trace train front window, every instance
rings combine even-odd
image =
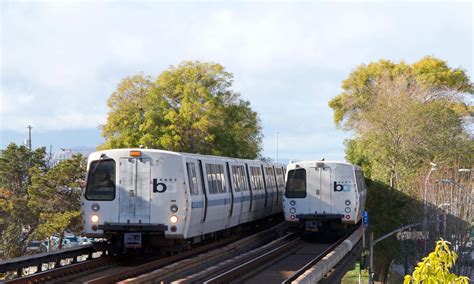
[[[89,168],[86,191],[85,192],[85,198],[88,200],[97,200],[110,201],[115,198],[115,161],[111,159],[107,159],[105,160],[99,160],[92,162]]]
[[[297,169],[295,170],[290,170],[288,173],[288,179],[286,187],[285,196],[288,198],[305,198],[306,196],[306,170],[304,169]]]

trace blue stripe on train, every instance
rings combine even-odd
[[[208,205],[209,207],[223,205],[229,204],[231,203],[231,199],[229,198],[225,198],[227,199],[208,200]],[[248,196],[238,197],[237,196],[234,200],[235,203],[245,202],[246,201],[250,201],[251,197],[249,194]],[[196,201],[191,204],[192,209],[203,208],[204,206],[204,201]],[[258,195],[254,195],[253,198],[255,200],[263,199],[265,198],[265,194],[260,194]]]

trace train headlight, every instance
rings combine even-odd
[[[92,215],[91,217],[91,221],[94,223],[98,223],[99,221],[99,216],[97,215]]]
[[[350,213],[351,211],[352,210],[348,207],[346,207],[345,210],[346,213]]]
[[[297,203],[293,200],[291,200],[290,203],[291,206],[293,206]]]
[[[178,211],[178,206],[176,205],[171,205],[170,210],[172,213],[177,213]]]
[[[174,215],[172,215],[169,220],[171,220],[169,221],[173,224],[176,224],[178,221],[178,217]]]
[[[99,204],[95,203],[93,203],[91,207],[92,211],[96,212],[99,211],[100,207]]]
[[[290,213],[293,214],[296,212],[296,209],[293,207],[290,208]]]

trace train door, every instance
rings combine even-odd
[[[205,197],[203,193],[201,177],[199,170],[199,164],[194,160],[187,160],[186,164],[187,182],[190,196],[191,208],[189,224],[189,235],[198,235],[202,234],[202,227],[201,223],[204,217],[205,201]]]
[[[151,173],[151,160],[147,158],[121,158],[120,161],[119,200],[119,223],[150,223]]]
[[[310,212],[317,214],[328,214],[332,213],[332,208],[331,204],[332,200],[331,171],[331,167],[321,167],[309,168],[307,180],[308,184],[307,191],[309,202]]]
[[[243,222],[247,222],[249,208],[248,210],[249,202],[245,202],[245,196],[249,196],[248,188],[248,184],[245,178],[245,168],[241,165],[232,165],[230,169],[231,169],[231,176],[230,181],[232,182],[232,186],[234,194],[234,214],[237,218],[237,225]],[[246,194],[243,192],[247,190]],[[247,205],[244,207],[244,203]]]
[[[207,193],[207,212],[205,224],[205,228],[209,232],[220,230],[225,228],[228,223],[229,213],[231,205],[231,196],[229,192],[228,182],[225,176],[225,166],[219,161],[210,161],[204,163],[204,176],[206,181]]]
[[[241,197],[242,196],[239,184],[237,182],[236,175],[231,169],[231,164],[227,162],[226,164],[228,185],[229,185],[229,190],[231,194],[231,205],[229,215],[229,222],[228,226],[231,227],[238,225],[240,221],[241,211],[242,208]]]

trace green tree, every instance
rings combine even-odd
[[[23,146],[18,146],[12,143],[1,153],[0,160],[0,249],[4,258],[11,258],[20,256],[24,253],[29,242],[36,239],[43,239],[56,233],[62,236],[66,230],[74,232],[78,232],[81,226],[79,189],[80,183],[84,181],[85,169],[85,158],[79,155],[69,160],[62,161],[52,168],[46,166],[46,155],[45,148],[41,148],[31,151]]]
[[[420,200],[423,195],[423,185],[430,167],[430,162],[442,163],[443,169],[469,167],[474,163],[474,144],[470,129],[472,118],[466,98],[474,93],[474,88],[463,68],[450,68],[445,61],[432,57],[426,57],[411,65],[404,62],[396,63],[384,60],[357,67],[342,84],[343,91],[328,103],[333,110],[335,123],[344,129],[353,131],[355,137],[345,141],[347,159],[355,164],[361,165],[366,176],[381,186],[377,189],[369,190],[367,207],[372,216],[375,235],[382,235],[388,232],[393,224],[401,224],[419,222],[420,214],[416,214],[415,209],[421,210],[422,206],[414,206],[407,208],[407,214],[382,214],[380,207],[391,213],[391,209],[379,204],[392,204],[395,197],[379,188],[392,188],[404,193],[409,200]],[[392,260],[405,261],[400,254],[400,250],[396,250],[393,254],[376,254],[376,270],[385,280],[387,269]]]
[[[434,99],[439,97],[467,93],[474,94],[474,87],[465,70],[458,68],[452,68],[444,61],[435,57],[427,56],[411,65],[404,62],[396,63],[383,59],[377,62],[358,66],[342,83],[343,92],[332,99],[329,103],[334,112],[334,120],[336,124],[344,128],[349,129],[354,128],[354,123],[358,122],[360,114],[370,107],[370,99],[377,95],[373,90],[373,85],[382,79],[393,79],[403,76],[416,83],[420,86],[425,87],[431,91],[425,99]],[[469,106],[465,103],[458,100],[451,103],[452,107],[456,109],[463,115],[469,114]]]
[[[450,243],[441,239],[436,244],[435,250],[432,252],[420,262],[419,262],[412,275],[406,275],[403,282],[407,284],[412,283],[470,283],[468,277],[462,276],[458,276],[450,272],[456,262],[458,256],[455,251],[451,251],[449,247]]]
[[[28,195],[27,191],[30,180],[29,170],[34,166],[39,171],[44,172],[47,170],[45,160],[45,148],[41,148],[31,151],[26,146],[21,146],[11,143],[2,152],[0,158],[0,229],[1,237],[0,248],[3,252],[4,258],[10,258],[19,256],[23,253],[29,238],[36,227],[38,217],[32,212],[28,206]]]
[[[70,159],[61,161],[44,174],[35,167],[31,170],[32,180],[28,190],[29,197],[28,202],[28,207],[38,218],[38,223],[33,234],[34,239],[44,239],[54,234],[59,235],[59,248],[61,248],[65,231],[78,234],[81,230],[82,226],[80,203],[81,185],[85,181],[86,163],[85,159],[81,154],[75,155]]]
[[[248,158],[255,158],[260,151],[262,138],[260,122],[256,113],[250,107],[250,103],[241,99],[239,94],[230,90],[232,83],[232,74],[225,71],[224,67],[218,64],[193,61],[180,63],[177,67],[172,66],[161,74],[154,82],[150,77],[139,75],[124,79],[119,85],[117,89],[108,100],[109,112],[106,124],[102,126],[102,133],[107,141],[98,148],[136,147],[140,146],[185,152],[220,155]]]

